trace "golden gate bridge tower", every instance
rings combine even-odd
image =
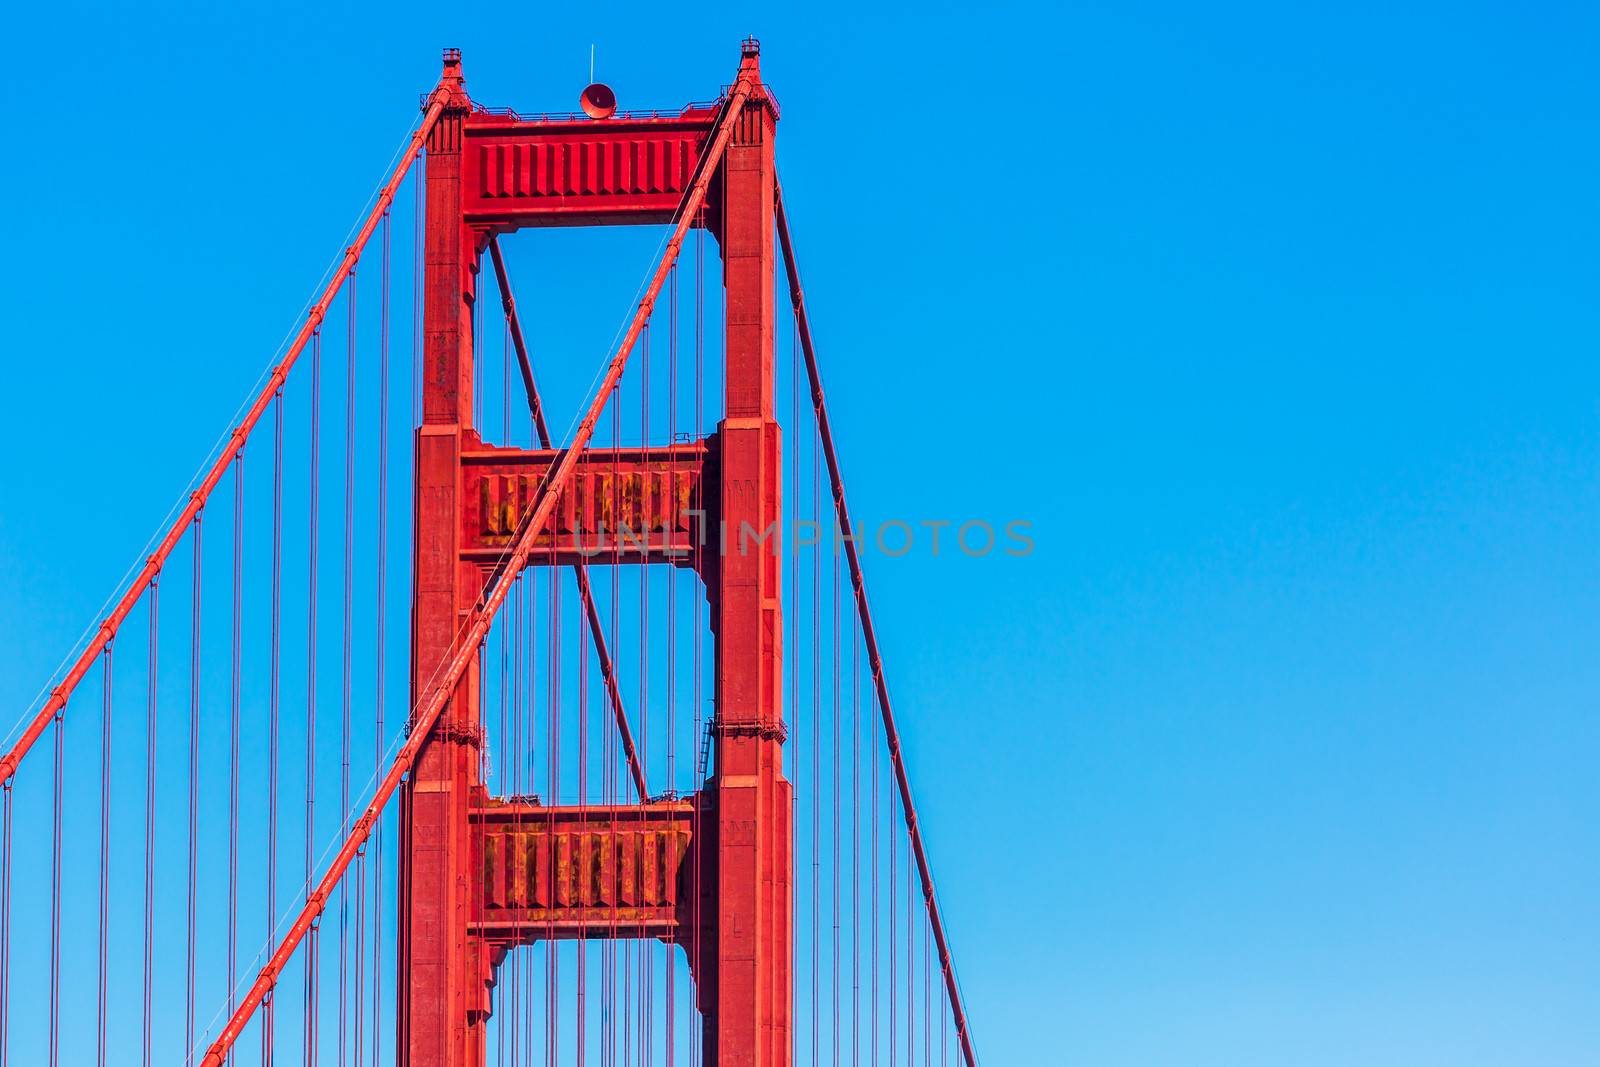
[[[531,559],[549,565],[586,565],[580,549],[631,531],[637,541],[626,564],[695,563],[696,511],[717,528],[764,530],[780,519],[780,437],[773,406],[774,135],[778,110],[760,80],[756,47],[748,45],[728,102],[672,117],[604,122],[530,121],[472,113],[455,55],[446,59],[441,113],[427,141],[423,417],[418,439],[413,688],[419,698],[451,653],[458,625],[471,617],[493,566],[540,486],[553,485],[561,453],[484,449],[473,428],[472,335],[476,266],[497,234],[531,226],[686,222],[710,227],[723,251],[726,298],[726,417],[715,437],[619,456],[573,454],[555,501],[557,516],[533,542]],[[405,856],[401,868],[401,1048],[415,1067],[481,1064],[494,961],[517,938],[658,937],[685,947],[696,977],[710,1063],[789,1063],[791,798],[782,770],[780,556],[770,550],[699,553],[715,629],[715,778],[693,797],[626,808],[546,808],[487,799],[476,776],[483,717],[469,666],[402,794]]]
[[[977,1062],[910,788],[825,399],[774,153],[780,111],[748,38],[732,80],[713,100],[669,112],[619,112],[610,89],[591,84],[576,114],[526,116],[474,102],[453,49],[412,133],[319,296],[148,554],[6,744],[0,887],[0,1062],[395,1063],[411,1067],[676,1063],[769,1066]],[[665,233],[658,258],[570,431],[554,438],[501,241],[523,228],[649,226]],[[406,518],[391,502],[391,371],[402,301],[413,314],[410,496],[409,648],[392,649],[390,535]],[[91,945],[63,913],[76,885],[99,904]],[[414,199],[410,271],[396,267],[403,189]],[[388,664],[406,664],[406,712],[385,714]],[[98,817],[98,850],[73,839],[75,801]],[[79,975],[97,996],[62,998]],[[92,741],[78,759],[68,729]],[[674,985],[680,960],[693,988]]]

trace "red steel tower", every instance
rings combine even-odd
[[[618,548],[621,565],[693,566],[705,583],[715,642],[715,773],[693,797],[608,806],[564,806],[489,796],[479,775],[484,734],[476,666],[466,670],[420,753],[402,794],[399,935],[399,1062],[410,1067],[482,1067],[495,967],[514,945],[550,938],[653,938],[684,947],[696,982],[708,1063],[784,1067],[792,1060],[792,797],[783,774],[781,556],[773,537],[743,552],[741,532],[781,529],[781,439],[774,413],[774,137],[778,107],[759,81],[759,49],[752,39],[743,48],[740,79],[749,89],[697,220],[720,245],[726,301],[725,419],[704,439],[581,459],[532,558],[541,567],[582,564],[580,548],[622,528],[649,533]],[[473,319],[483,255],[497,236],[523,227],[665,223],[674,220],[722,112],[720,105],[692,106],[673,116],[527,119],[477,108],[465,92],[458,52],[447,52],[442,84],[449,98],[426,143],[423,416],[416,443],[412,696],[415,707],[447,662],[501,555],[560,452],[485,445],[473,420]],[[703,531],[729,530],[727,548]]]

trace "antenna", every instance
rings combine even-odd
[[[608,119],[616,110],[616,100],[614,92],[607,86],[594,80],[595,45],[591,42],[589,83],[580,95],[580,107],[590,119]]]

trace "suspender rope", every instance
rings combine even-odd
[[[831,481],[840,535],[844,545],[864,641],[911,846],[921,883],[923,899],[938,952],[946,992],[966,1067],[976,1067],[976,1059],[943,924],[937,906],[932,877],[916,815],[885,680],[880,651],[867,602],[860,560],[844,495],[841,474],[832,435],[790,233],[781,187],[775,183],[775,215],[796,319],[808,373],[819,434]]]

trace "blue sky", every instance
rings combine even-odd
[[[475,99],[530,110],[567,107],[587,76],[589,44],[624,106],[672,106],[716,92],[752,31],[784,111],[778,145],[852,501],[864,518],[1031,520],[1038,548],[1028,558],[871,557],[868,580],[978,1044],[987,1063],[1402,1065],[1600,1062],[1600,834],[1595,831],[1600,557],[1596,268],[1600,101],[1592,71],[1597,21],[1579,5],[1127,6],[659,9],[361,10],[343,5],[99,6],[58,3],[13,14],[4,286],[9,405],[0,457],[0,697],[23,708],[110,591],[269,359],[435,80],[440,46],[461,46]],[[576,303],[550,343],[593,354],[550,369],[555,402],[574,405],[650,251],[612,234],[587,251],[563,234],[557,248],[614,285]]]

